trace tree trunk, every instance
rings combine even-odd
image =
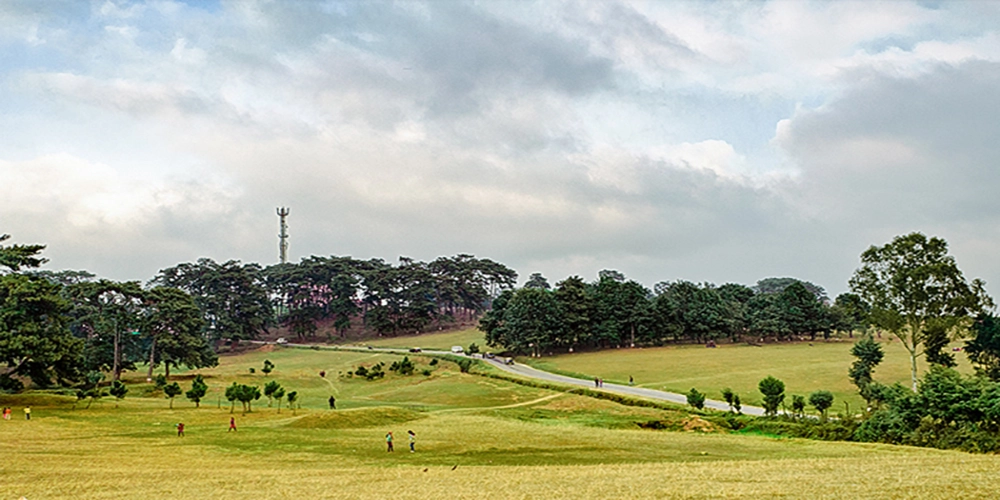
[[[155,359],[155,352],[157,337],[153,336],[150,351],[150,355],[148,365],[147,377],[147,381],[152,381]]]
[[[120,344],[117,326],[115,326],[115,330],[113,333],[114,342],[113,343],[114,347],[113,352],[113,380],[119,380],[121,371],[120,366]]]
[[[169,361],[165,360],[164,359],[165,371],[165,378],[169,379],[170,373],[170,366]]]

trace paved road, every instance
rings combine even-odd
[[[498,359],[476,358],[506,372],[530,378],[584,387],[595,390],[670,402],[684,405],[688,403],[685,395],[664,391],[609,383],[605,383],[601,388],[594,387],[594,382],[557,374],[541,370],[522,364],[507,365]],[[408,354],[408,349],[378,348],[358,348],[339,346],[335,349],[350,350],[376,351]],[[706,399],[705,407],[722,411],[729,411],[728,403]],[[764,409],[759,407],[742,405],[742,413],[759,416],[764,415]],[[423,353],[441,355],[454,355],[448,351],[440,351],[424,350]],[[309,345],[296,344],[286,344],[295,347],[313,347]]]

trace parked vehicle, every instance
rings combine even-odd
[[[457,346],[452,346],[451,351],[452,353],[457,354],[463,354],[464,350],[462,346],[455,345]]]
[[[283,338],[279,338],[274,342],[277,344],[283,345],[288,344],[288,342],[286,338],[282,337]]]
[[[415,347],[409,349],[409,352],[414,353],[419,353],[421,352],[421,348],[417,347]]]

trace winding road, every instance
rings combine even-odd
[[[639,387],[608,383],[599,388],[595,387],[593,380],[585,380],[544,371],[522,364],[507,365],[499,358],[491,359],[475,356],[473,358],[487,363],[505,372],[529,378],[583,387],[593,390],[669,402],[682,405],[687,405],[687,397],[681,394]],[[395,348],[349,347],[342,346],[332,347],[324,346],[320,349],[386,352],[396,354],[410,354],[409,349]],[[722,411],[730,411],[727,403],[720,401],[706,399],[704,404],[706,408]],[[756,406],[742,405],[741,409],[744,414],[759,416],[764,415],[764,409]],[[421,353],[437,355],[457,355],[448,351],[423,350]],[[311,344],[284,344],[293,347],[313,348]]]

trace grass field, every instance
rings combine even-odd
[[[845,410],[842,402],[847,401],[855,412],[864,404],[846,373],[854,359],[850,352],[852,340],[826,342],[770,344],[760,347],[743,344],[720,344],[718,348],[708,349],[701,345],[689,345],[634,349],[619,349],[562,355],[537,359],[523,358],[518,359],[541,369],[588,378],[601,377],[610,382],[626,383],[631,375],[639,386],[684,393],[695,387],[713,399],[721,399],[721,390],[729,386],[740,395],[743,403],[759,405],[762,397],[757,388],[757,382],[770,375],[782,380],[786,386],[786,395],[799,394],[805,396],[816,390],[830,390],[835,396],[834,412]],[[898,340],[883,343],[885,358],[875,371],[875,379],[888,384],[899,382],[909,387],[910,381],[909,356]],[[971,368],[964,353],[956,353],[960,371],[971,372]],[[921,372],[926,371],[926,363],[920,362],[918,367]]]
[[[47,394],[0,396],[0,405],[16,407],[15,420],[0,423],[0,498],[230,498],[252,496],[271,498],[373,497],[422,498],[508,498],[803,497],[934,498],[989,497],[1000,457],[903,447],[825,442],[710,432],[668,432],[637,429],[636,421],[698,419],[684,412],[634,407],[459,373],[450,362],[429,366],[429,358],[417,356],[418,373],[407,377],[394,374],[375,381],[337,376],[362,365],[401,357],[374,353],[281,348],[223,357],[219,367],[202,371],[212,390],[200,409],[180,398],[173,406],[139,377],[129,376],[131,391],[117,409],[112,397],[74,410],[72,397]],[[266,400],[257,401],[251,414],[231,413],[226,401],[215,397],[232,381],[262,385],[271,378],[302,394],[301,410],[268,408]],[[265,358],[277,365],[272,375],[249,374],[249,367],[259,368]],[[417,432],[417,453],[407,453],[405,431]],[[394,431],[398,451],[385,453],[385,432]],[[32,403],[33,419],[25,422],[20,408]],[[173,424],[184,421],[187,436],[177,438]],[[239,432],[226,432],[230,415],[236,416]],[[325,408],[330,394],[337,396],[338,411]],[[192,373],[182,372],[177,376],[187,390]]]
[[[418,347],[425,349],[447,350],[456,345],[466,348],[472,343],[476,343],[481,349],[486,349],[484,334],[475,327],[461,330],[448,332],[378,339],[365,342],[367,344],[378,347]]]

